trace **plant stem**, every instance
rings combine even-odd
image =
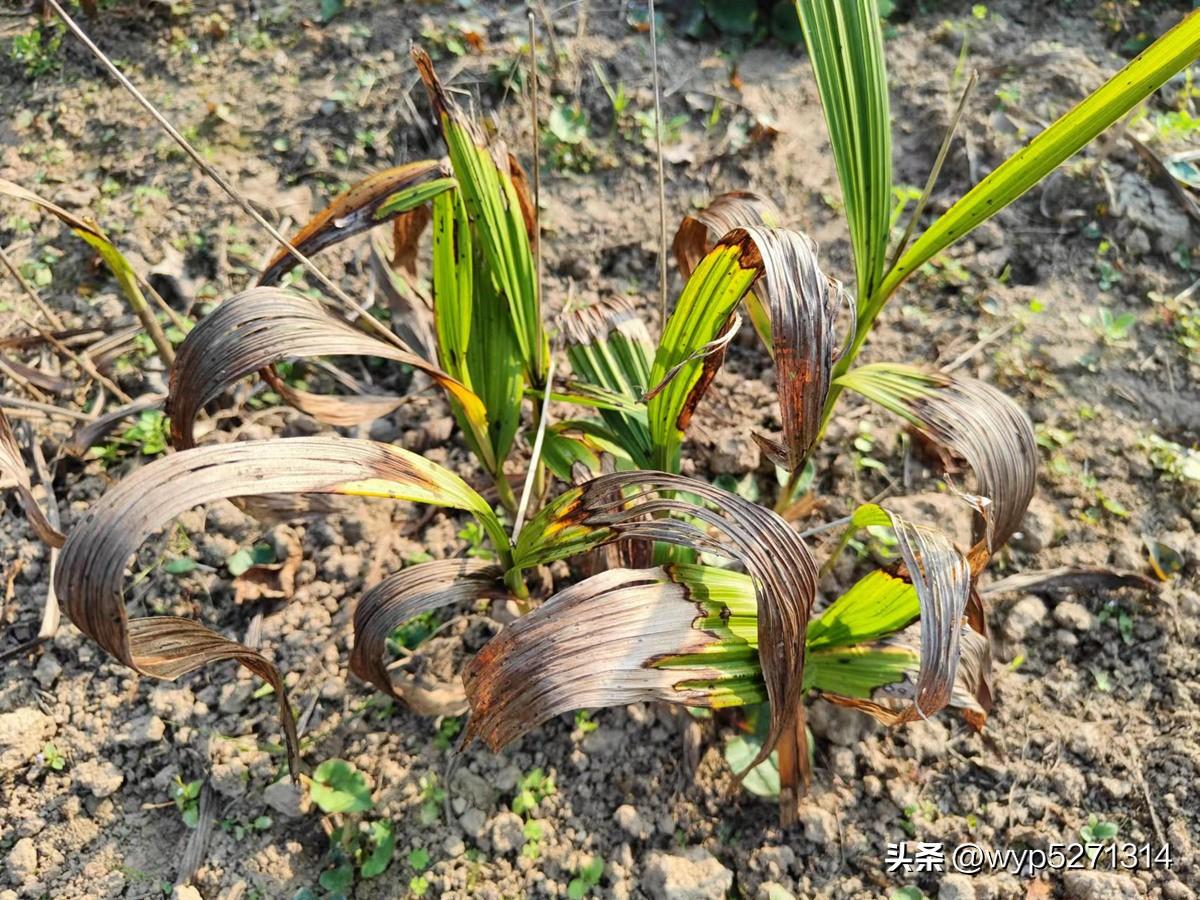
[[[847,517],[847,523],[835,547],[821,567],[818,574],[818,579],[822,579],[830,572],[842,553],[849,544],[856,530],[852,523],[852,517]]]
[[[898,285],[898,281],[890,287],[889,294],[880,297],[883,287],[887,287],[887,279],[885,283],[869,302],[863,315],[856,324],[855,336],[850,346],[833,368],[830,387],[823,410],[818,440],[823,438],[843,388],[836,381],[848,371],[865,343],[874,321],[885,302]]]
[[[516,511],[512,533],[512,540],[516,541],[524,524],[528,507],[535,483],[539,480],[542,469],[542,451],[549,414],[549,405],[552,394],[552,386],[556,359],[552,354],[547,370],[546,383],[540,410],[535,404],[535,438],[520,501]]]
[[[515,515],[518,506],[518,502],[511,485],[508,481],[504,473],[502,468],[495,474],[494,479],[500,501],[505,510],[511,514]]]
[[[145,329],[164,365],[169,368],[174,364],[175,354],[172,346],[161,326],[154,311],[141,290],[136,279],[132,277],[125,279],[118,277],[118,281],[123,281],[124,293],[135,314]]]
[[[528,611],[528,603],[523,601],[529,601],[529,592],[524,580],[522,570],[517,567],[512,567],[507,570],[504,577],[505,583],[509,590],[518,601],[521,608],[522,613]]]
[[[805,467],[802,464],[790,472],[787,480],[777,500],[774,511],[782,515],[793,503],[793,495],[797,484],[804,471]]]

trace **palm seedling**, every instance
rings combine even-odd
[[[881,33],[874,4],[800,0],[798,10],[827,120],[854,250],[854,292],[823,272],[812,241],[780,225],[771,203],[753,194],[724,195],[681,225],[674,248],[685,283],[656,344],[633,304],[617,299],[568,313],[562,328],[572,375],[556,384],[537,274],[538,215],[516,158],[484,135],[443,90],[425,54],[415,54],[448,155],[376,174],[337,199],[292,239],[305,255],[390,221],[393,247],[372,246],[395,326],[382,340],[282,284],[294,259],[281,251],[255,287],[223,302],[187,335],[172,366],[167,406],[177,452],[142,467],[98,501],[66,539],[53,582],[75,624],[131,669],[172,679],[217,660],[234,659],[275,686],[293,773],[299,765],[295,732],[279,673],[264,655],[184,617],[127,618],[123,594],[126,563],[146,537],[182,511],[219,498],[236,498],[250,510],[281,509],[298,495],[341,494],[400,499],[466,511],[479,521],[497,560],[440,560],[408,567],[373,586],[357,604],[351,669],[385,693],[414,700],[386,666],[388,634],[413,616],[463,601],[512,595],[530,604],[526,573],[553,562],[605,552],[616,565],[562,587],[495,637],[468,663],[463,680],[471,714],[463,737],[499,748],[561,712],[654,699],[714,709],[769,703],[769,730],[751,767],[778,753],[783,821],[791,822],[810,772],[804,701],[820,697],[896,725],[954,705],[978,728],[990,708],[988,631],[976,581],[991,556],[1018,530],[1034,488],[1036,449],[1028,417],[1000,391],[971,378],[893,363],[854,364],[881,310],[908,274],[1021,194],[1198,56],[1200,16],[1191,15],[959,200],[909,245],[908,235],[889,253],[892,202],[888,96]],[[870,503],[852,512],[839,548],[861,527],[891,528],[900,555],[893,565],[870,572],[818,612],[819,565],[806,541],[781,514],[679,471],[685,429],[723,359],[743,306],[775,362],[782,435],[754,437],[789,477],[779,506],[789,507],[842,391],[849,389],[895,413],[938,450],[948,472],[963,460],[975,474],[973,492],[959,494],[976,512],[972,547],[960,548],[938,529]],[[203,408],[237,380],[259,371],[288,403],[333,426],[367,421],[404,403],[402,396],[319,396],[290,386],[272,367],[285,360],[349,354],[389,359],[424,373],[445,390],[465,442],[493,483],[500,509],[455,474],[402,447],[327,436],[196,446],[193,423]],[[522,429],[534,450],[524,462],[528,521],[506,466],[520,473]],[[432,229],[432,263],[428,283],[416,271],[418,240]],[[551,399],[585,409],[579,417],[548,422]],[[6,439],[0,465],[18,466],[17,448]],[[551,499],[551,476],[570,485]]]

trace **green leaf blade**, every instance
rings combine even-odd
[[[821,100],[844,199],[854,254],[860,310],[882,280],[887,249],[892,186],[891,121],[882,33],[876,0],[848,3],[843,0],[797,0],[797,9]]]
[[[364,777],[351,763],[340,759],[329,759],[320,764],[314,772],[310,790],[310,797],[326,814],[362,812],[372,808],[373,801]]]
[[[711,367],[717,354],[705,355],[705,348],[722,333],[737,306],[761,272],[761,259],[755,249],[748,253],[749,240],[744,231],[732,233],[704,257],[688,279],[664,330],[650,373],[652,389],[658,388],[647,404],[655,467],[670,472],[678,471],[680,449],[685,428],[711,377],[715,372]]]
[[[1013,202],[1176,74],[1200,57],[1200,12],[1191,13],[1099,88],[1035,137],[1026,146],[994,170],[930,226],[891,270],[870,303],[876,310],[907,276],[949,245]]]

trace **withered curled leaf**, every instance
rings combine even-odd
[[[904,713],[906,720],[931,717],[950,702],[960,657],[961,635],[965,626],[963,621],[971,587],[971,571],[967,559],[942,532],[931,527],[910,523],[894,513],[889,513],[908,578],[916,590],[920,604],[920,665],[911,708]]]
[[[709,615],[700,586],[690,576],[696,567],[667,566],[643,569],[614,568],[567,587],[528,614],[519,618],[484,646],[465,669],[464,680],[472,709],[466,732],[467,739],[481,738],[495,751],[558,714],[581,708],[600,708],[647,700],[661,700],[700,706],[713,706],[712,684],[725,678],[716,665],[706,664],[702,655],[722,642],[722,636],[701,626]],[[659,665],[659,661],[683,659],[683,664]]]
[[[1025,412],[1000,390],[977,379],[899,364],[881,363],[856,367],[837,380],[839,384],[854,390],[911,422],[922,435],[967,461],[979,484],[974,492],[990,500],[990,515],[976,517],[974,540],[982,543],[988,554],[998,551],[1019,528],[1035,488],[1038,453],[1031,422]]]
[[[159,616],[130,620],[125,607],[123,587],[127,565],[137,549],[151,533],[194,506],[217,500],[257,494],[326,493],[386,497],[470,510],[507,553],[503,532],[486,502],[454,474],[402,448],[373,442],[332,438],[298,438],[289,440],[257,441],[194,448],[158,459],[131,474],[97,501],[65,542],[54,577],[55,589],[73,623],[119,661],[142,674],[170,681],[215,661],[233,659],[274,686],[293,775],[298,765],[295,726],[280,674],[265,656],[190,619]]]
[[[746,297],[757,329],[768,324],[777,371],[777,384],[784,435],[783,443],[755,434],[755,439],[773,460],[793,472],[804,463],[820,431],[822,412],[829,393],[836,350],[834,327],[840,306],[848,302],[840,284],[823,273],[817,262],[815,243],[798,231],[750,225],[728,231],[698,260],[666,325],[651,372],[652,389],[647,393],[649,421],[658,462],[665,467],[677,460],[679,443],[694,411],[721,366],[738,304]]]
[[[32,478],[22,456],[19,445],[6,416],[0,409],[0,489],[7,487],[13,488],[30,525],[41,540],[51,547],[61,547],[65,539],[64,535],[51,523],[39,505],[33,493]]]
[[[918,660],[922,655],[920,628],[913,626],[901,632],[849,649],[857,655],[895,655],[911,660],[910,664],[897,673],[895,681],[876,688],[869,697],[850,696],[826,691],[818,692],[821,698],[836,705],[856,709],[870,715],[885,725],[895,726],[914,721],[918,716],[912,699],[918,692]],[[981,730],[991,707],[990,677],[991,659],[990,644],[986,636],[963,624],[958,637],[960,656],[954,680],[950,686],[948,705],[960,710],[968,723],[976,730]]]
[[[252,288],[225,301],[193,328],[180,347],[170,374],[169,393],[166,410],[172,421],[172,438],[178,447],[194,446],[194,419],[201,408],[237,379],[287,358],[307,358],[330,355],[359,355],[384,357],[425,371],[475,416],[487,417],[477,396],[458,381],[424,359],[365,334],[328,314],[315,302],[293,291],[276,288]],[[321,397],[291,388],[273,376],[274,384],[297,406],[320,420],[339,425],[370,420],[403,404],[404,398],[363,395],[346,398]]]
[[[984,585],[980,590],[981,594],[989,595],[995,593],[1016,592],[1053,594],[1058,591],[1113,590],[1127,587],[1152,592],[1160,589],[1160,585],[1150,578],[1139,573],[1119,570],[1108,567],[1079,567],[1063,566],[1049,569],[1016,573]]]
[[[785,817],[795,816],[795,802],[809,775],[802,697],[806,630],[816,592],[817,572],[815,561],[801,538],[776,513],[700,480],[655,471],[634,471],[603,475],[561,495],[524,527],[513,557],[520,566],[557,559],[621,538],[672,543],[722,555],[742,563],[754,581],[758,602],[757,626],[759,654],[763,678],[771,706],[771,725],[757,764],[779,745],[784,792],[781,802]]]
[[[688,277],[703,257],[729,232],[738,228],[760,227],[777,228],[782,224],[783,214],[769,198],[752,191],[736,191],[719,195],[706,207],[683,218],[674,238],[673,249],[677,264],[684,278]]]
[[[390,220],[395,220],[395,232],[397,236],[421,233],[418,224],[428,221],[427,203],[430,192],[449,189],[454,184],[445,160],[422,160],[383,170],[353,185],[341,194],[290,238],[290,243],[305,256],[314,256],[320,251]],[[269,262],[258,281],[258,286],[273,286],[300,263],[286,248],[281,248]],[[398,195],[402,202],[393,202]]]
[[[757,246],[763,261],[763,278],[758,289],[764,294],[770,318],[780,416],[784,434],[783,444],[756,433],[752,436],[771,459],[791,472],[803,465],[820,433],[823,409],[829,392],[836,351],[834,328],[839,308],[846,302],[841,284],[825,275],[817,263],[815,243],[805,235],[790,230],[751,228],[746,231]]]
[[[704,256],[730,231],[741,228],[760,227],[772,229],[782,226],[783,214],[769,198],[752,191],[735,191],[716,196],[707,207],[684,217],[674,238],[673,249],[679,269],[684,278],[688,278]],[[769,315],[757,290],[753,289],[745,297],[750,320],[768,352],[773,353],[772,328]]]
[[[500,579],[503,573],[497,565],[478,559],[447,559],[427,562],[406,568],[382,580],[364,594],[355,610],[354,623],[355,642],[350,658],[350,669],[358,677],[372,684],[378,689],[410,705],[420,714],[426,714],[420,703],[421,694],[414,685],[402,685],[398,689],[384,662],[387,640],[396,628],[419,615],[458,603],[507,594]]]
[[[848,695],[868,712],[877,689],[891,701],[877,717],[891,725],[932,716],[948,704],[964,706],[956,697],[964,684],[974,698],[966,715],[974,726],[981,727],[990,707],[990,646],[985,607],[973,583],[972,559],[936,527],[912,523],[879,505],[865,504],[854,511],[840,546],[860,527],[889,527],[895,534],[900,558],[887,569],[870,572],[823,610],[809,631],[812,686],[824,695]],[[972,659],[964,663],[968,650],[964,633],[982,638],[982,644],[970,648]]]

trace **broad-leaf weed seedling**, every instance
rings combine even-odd
[[[48,26],[37,25],[27,33],[14,35],[10,51],[12,59],[22,65],[28,78],[33,79],[58,69],[61,63],[59,52],[64,30],[56,23]]]
[[[369,879],[380,876],[390,864],[395,850],[395,837],[392,823],[385,820],[370,820],[357,814],[369,812],[374,805],[370,790],[362,773],[345,760],[331,759],[324,762],[316,768],[308,785],[310,799],[331,821],[329,861],[331,865],[320,874],[320,886],[335,896],[346,896],[352,892],[356,870],[360,878]]]
[[[171,789],[171,796],[184,823],[189,828],[195,828],[199,818],[199,800],[203,782],[199,780],[185,782],[177,775]]]
[[[590,857],[586,864],[580,868],[576,876],[569,882],[567,893],[569,900],[581,900],[589,894],[593,888],[598,886],[604,871],[604,860],[601,856]]]

